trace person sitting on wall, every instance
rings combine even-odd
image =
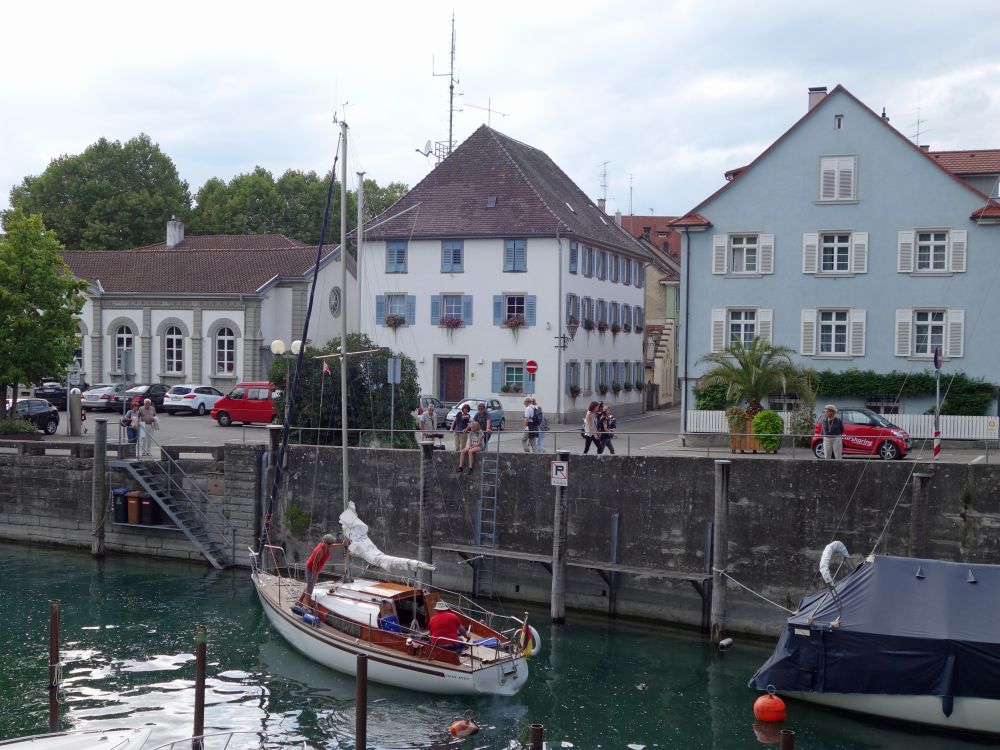
[[[465,645],[462,641],[470,636],[471,630],[467,626],[463,626],[460,619],[443,600],[439,600],[434,607],[435,613],[430,619],[428,626],[431,638],[431,642],[434,646],[453,651],[460,654],[463,650]]]

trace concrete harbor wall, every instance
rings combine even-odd
[[[881,535],[878,552],[905,555],[911,550],[912,463],[739,460],[732,462],[729,511],[729,570],[734,577],[778,604],[790,607],[815,584],[817,562],[825,544],[835,538],[844,541],[856,558],[870,553]],[[714,461],[706,458],[580,457],[570,457],[568,559],[611,560],[612,516],[619,516],[618,563],[641,568],[698,572],[705,570],[706,525],[713,515]],[[90,518],[91,458],[0,454],[0,538],[89,547],[92,533]],[[917,465],[934,476],[927,483],[927,502],[913,528],[917,552],[929,557],[1000,564],[1000,468],[987,465]],[[351,495],[375,542],[392,555],[417,556],[420,455],[417,451],[351,449]],[[321,532],[336,529],[341,506],[340,452],[332,448],[292,447],[280,501],[274,511],[275,540],[285,545],[289,561],[302,563]],[[549,483],[549,455],[501,454],[501,481],[497,514],[498,548],[545,555],[551,553],[554,490]],[[260,517],[260,447],[230,444],[210,458],[184,462],[190,477],[220,502],[239,529],[236,560],[243,565]],[[428,471],[435,544],[471,544],[479,484],[475,478],[454,472],[454,453],[436,453]],[[696,626],[701,623],[702,601],[690,583],[634,574],[617,575],[617,614]],[[540,563],[500,559],[482,569],[483,586],[507,601],[548,602],[552,578]],[[200,559],[179,532],[110,525],[107,531],[108,551]],[[772,635],[783,618],[781,610],[730,585],[729,630]],[[569,568],[566,579],[567,607],[608,612],[610,589],[593,569]],[[465,591],[471,586],[472,568],[453,552],[434,550],[435,584]]]

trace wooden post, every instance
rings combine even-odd
[[[433,516],[430,510],[431,485],[433,473],[433,456],[434,446],[432,442],[421,442],[420,479],[418,521],[418,560],[428,564],[432,563],[432,552],[431,548],[433,532],[432,520]],[[430,585],[432,581],[432,571],[423,569],[417,571],[417,579],[421,584]]]
[[[930,480],[934,475],[930,473],[918,473],[914,472],[913,479],[911,501],[910,522],[908,548],[908,557],[926,557],[926,536],[926,517],[928,498],[928,485]]]
[[[544,746],[544,725],[537,723],[530,724],[530,750],[543,750]]]
[[[553,623],[561,624],[565,622],[565,585],[567,530],[568,516],[566,508],[566,488],[558,485],[555,489],[555,499],[553,521],[551,608],[551,618]],[[569,461],[569,451],[559,451],[557,455],[559,461]]]
[[[201,750],[203,746],[205,698],[206,664],[206,627],[199,624],[196,628],[196,665],[195,688],[194,722],[192,744],[192,750]]]
[[[108,494],[107,481],[107,419],[96,419],[92,487],[92,536],[91,555],[102,558],[105,554],[105,532]]]
[[[59,681],[59,652],[60,630],[60,600],[50,600],[49,643],[49,732],[57,732],[59,725],[59,714],[58,691],[60,686]]]
[[[713,568],[717,571],[726,570],[728,557],[728,513],[729,483],[731,462],[727,460],[715,460],[715,487],[713,541]],[[716,649],[723,637],[726,614],[726,580],[719,572],[715,572],[713,580],[710,622],[711,643]]]
[[[355,750],[367,750],[367,655],[358,653],[356,671],[356,731]]]

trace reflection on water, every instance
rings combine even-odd
[[[63,728],[96,728],[147,723],[155,725],[149,747],[187,737],[193,730],[194,626],[204,623],[209,633],[205,732],[251,731],[265,734],[272,743],[353,750],[355,681],[318,665],[294,651],[268,627],[244,570],[216,571],[197,565],[119,557],[97,562],[84,553],[0,544],[5,610],[0,629],[0,739],[44,731],[47,726],[47,635],[49,598],[62,601]],[[454,698],[411,693],[373,684],[369,686],[368,746],[384,750],[461,748],[465,750],[525,749],[531,722],[543,723],[548,748],[711,748],[718,750],[764,746],[776,737],[767,727],[753,727],[752,704],[756,696],[745,684],[770,649],[742,641],[724,655],[710,653],[698,635],[571,615],[570,624],[556,629],[541,610],[532,616],[545,644],[542,655],[532,660],[530,684],[516,697]],[[788,714],[800,748],[949,750],[986,747],[991,743],[898,728],[884,722],[850,717],[806,704],[791,703]],[[469,714],[483,729],[471,739],[455,740],[447,734],[450,723]]]

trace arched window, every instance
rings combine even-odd
[[[176,326],[171,326],[166,331],[164,337],[164,352],[165,372],[175,374],[180,374],[184,372],[184,347],[182,331]]]
[[[128,374],[134,374],[135,367],[132,355],[133,347],[133,333],[131,328],[127,325],[122,325],[117,328],[115,338],[115,370],[118,372],[123,372],[123,367],[127,364]]]
[[[219,329],[216,335],[216,372],[219,374],[230,374],[235,372],[236,344],[236,338],[232,330],[227,327]]]

